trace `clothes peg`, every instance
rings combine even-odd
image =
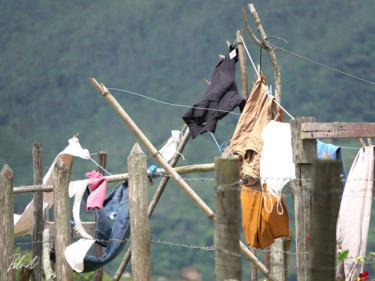
[[[362,138],[359,138],[359,140],[363,148],[366,148],[366,145]]]
[[[268,85],[270,86],[267,86],[267,93],[269,99],[272,94],[272,85]]]

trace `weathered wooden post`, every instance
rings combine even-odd
[[[32,280],[37,281],[42,280],[42,243],[39,243],[36,241],[42,241],[43,228],[44,224],[43,217],[43,192],[34,192],[34,215],[33,232],[32,236],[34,242],[37,242],[32,244],[32,258],[36,259],[35,266],[32,270]],[[32,153],[33,157],[33,171],[34,185],[41,185],[43,182],[43,177],[42,154],[42,147],[40,143],[37,142],[33,144],[33,149]]]
[[[0,246],[1,254],[1,281],[15,281],[15,269],[11,264],[14,253],[14,228],[13,207],[14,209],[13,200],[13,172],[9,166],[5,164],[1,172],[0,177],[0,223],[1,221],[0,230],[0,237],[1,241]]]
[[[220,158],[218,156],[215,160],[215,174],[216,186],[215,191],[216,217],[216,221],[214,237],[216,281],[233,280],[241,280],[241,275],[242,271],[241,264],[240,249],[238,241],[240,239],[241,223],[241,205],[239,180],[240,163],[237,158]]]
[[[340,179],[341,167],[340,161],[334,160],[315,160],[313,163],[313,182],[312,205],[311,216],[310,257],[310,280],[335,280],[335,265],[336,243],[336,225],[340,203],[340,195],[341,183]]]
[[[290,186],[292,190],[294,198],[295,214],[296,247],[297,256],[297,279],[300,281],[304,281],[308,280],[308,273],[309,257],[308,253],[309,249],[307,239],[307,235],[310,235],[310,227],[311,189],[312,185],[311,181],[312,175],[312,163],[317,157],[317,148],[316,139],[301,139],[301,124],[308,122],[315,122],[315,117],[298,117],[290,121],[292,138],[293,156],[293,161],[296,167],[296,181],[291,182]]]
[[[106,169],[107,159],[107,153],[102,151],[101,151],[97,153],[98,160],[98,164],[105,169]],[[103,267],[101,267],[94,272],[94,281],[101,281],[103,277]],[[103,253],[103,249],[99,244],[95,243],[95,256],[97,257],[101,257]],[[105,171],[102,168],[98,167],[97,169],[103,176],[105,175]]]
[[[135,144],[128,158],[129,184],[129,201],[130,223],[131,238],[132,244],[132,280],[137,281],[146,281],[151,280],[150,232],[149,220],[147,211],[148,207],[147,182],[147,160],[146,156],[141,149],[138,143]]]
[[[170,178],[168,177],[163,177],[160,182],[158,187],[149,205],[148,211],[148,215],[150,219],[151,217],[153,212]],[[180,144],[178,147],[177,152],[172,159],[170,163],[171,167],[175,167],[186,144],[190,137],[190,132],[189,128],[187,128]],[[131,246],[130,246],[127,251],[123,259],[120,264],[119,268],[114,276],[113,281],[116,281],[120,280],[121,276],[127,265],[130,259],[131,255]]]
[[[54,168],[52,177],[53,181],[54,189],[54,221],[56,232],[55,240],[56,262],[56,273],[57,281],[73,281],[73,272],[65,257],[65,249],[71,242],[71,235],[70,214],[71,212],[69,194],[68,196],[69,176],[69,172],[62,159],[61,158],[57,160]]]

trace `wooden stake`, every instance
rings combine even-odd
[[[101,151],[97,153],[98,160],[98,164],[105,169],[106,169],[107,159],[107,153],[102,151]],[[103,277],[103,267],[102,267],[94,271],[94,281],[101,281]],[[103,255],[103,249],[99,244],[95,243],[95,256],[99,258],[100,257]],[[102,168],[98,167],[97,170],[99,172],[104,176],[105,175],[105,171]],[[95,216],[95,222],[96,220],[96,214]]]
[[[43,192],[34,192],[34,215],[33,232],[32,236],[33,238],[33,242],[42,241],[42,235],[44,223],[43,218]],[[43,183],[43,177],[42,154],[42,147],[40,143],[34,143],[33,146],[33,152],[32,150],[33,157],[34,185],[39,185]],[[42,243],[32,243],[32,259],[36,259],[37,262],[35,266],[32,271],[32,280],[37,281],[42,280],[42,267],[41,269],[42,261]]]
[[[129,202],[130,224],[132,247],[132,280],[137,281],[147,281],[151,280],[151,276],[150,229],[147,211],[148,198],[147,195],[147,178],[145,172],[147,169],[147,158],[141,149],[138,143],[135,144],[128,158],[129,180]]]
[[[310,280],[335,280],[336,233],[336,225],[340,203],[340,194],[341,184],[340,180],[341,166],[340,161],[336,160],[315,160],[313,163],[313,188],[312,203],[311,226],[310,246],[311,260],[309,273],[310,275]]]
[[[141,142],[158,163],[165,169],[166,173],[170,174],[174,180],[180,187],[189,197],[203,212],[211,221],[215,222],[215,214],[209,207],[194,191],[179,175],[161,156],[156,149],[143,133],[125,111],[117,101],[103,84],[99,84],[94,78],[89,78],[92,83],[109,103],[118,114],[125,123],[134,134]],[[276,279],[271,275],[269,271],[250,251],[241,241],[239,241],[242,253],[252,262],[256,265],[260,272],[271,281]]]
[[[310,220],[311,196],[310,192],[311,188],[311,181],[307,180],[311,178],[312,163],[317,157],[317,147],[315,139],[307,140],[302,140],[301,136],[302,124],[306,122],[315,122],[315,117],[298,117],[290,121],[292,138],[293,156],[293,162],[295,163],[296,171],[295,175],[297,179],[290,184],[294,196],[295,216],[296,242],[297,262],[297,279],[300,281],[304,281],[308,280],[308,266],[309,262],[307,253],[309,249],[307,239],[308,235],[310,235]]]
[[[12,194],[13,186],[13,172],[9,166],[5,164],[1,172],[0,177],[0,223],[0,237],[1,241],[0,245],[1,269],[1,280],[6,281],[15,281],[15,266],[11,264],[15,252],[14,249],[14,225],[13,210],[14,206],[13,201],[13,192]]]
[[[240,163],[238,158],[221,158],[217,157],[215,160],[215,172],[216,186],[215,190],[216,220],[214,237],[216,281],[233,280],[241,280],[241,276],[242,270],[241,265],[240,248],[237,242],[240,238],[241,225],[242,221],[241,216],[241,210],[240,187],[238,181],[240,177],[239,173],[240,169]]]
[[[54,188],[54,218],[56,229],[55,245],[56,257],[56,269],[57,281],[73,281],[73,272],[66,259],[64,253],[67,246],[71,244],[71,236],[70,213],[71,212],[69,194],[68,196],[69,176],[69,172],[62,159],[60,157],[55,164],[52,176]]]

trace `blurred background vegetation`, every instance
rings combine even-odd
[[[67,140],[79,131],[81,145],[92,153],[103,150],[108,153],[107,170],[113,174],[127,171],[127,157],[137,139],[87,79],[93,76],[108,87],[127,90],[158,100],[187,107],[167,105],[115,90],[110,91],[156,147],[170,137],[170,130],[183,126],[182,116],[190,106],[200,100],[207,86],[201,78],[210,78],[219,53],[226,54],[226,40],[233,42],[238,29],[245,29],[241,14],[241,6],[245,6],[252,26],[256,30],[245,1],[211,0],[174,1],[170,0],[106,1],[91,0],[73,1],[21,1],[0,0],[0,165],[8,163],[15,173],[14,185],[32,184],[32,144],[39,141],[43,147],[43,168],[46,173],[57,153],[67,145]],[[371,0],[294,1],[290,0],[259,1],[253,1],[268,36],[278,36],[290,42],[272,41],[277,46],[370,81],[375,81],[375,2]],[[294,116],[315,116],[318,121],[374,122],[375,89],[373,85],[339,74],[280,51],[277,55],[281,69],[283,94],[282,105]],[[194,267],[202,272],[203,280],[214,280],[214,252],[166,245],[156,241],[167,241],[180,244],[207,246],[213,245],[213,225],[176,185],[170,182],[151,219],[152,257],[152,275],[169,279],[178,278],[181,267]],[[209,163],[220,154],[209,133],[188,142],[184,153],[185,161],[180,160],[179,165]],[[187,176],[193,188],[214,210],[213,173]],[[218,123],[216,138],[220,144],[230,139],[239,116],[230,114]],[[83,179],[86,172],[96,168],[91,161],[76,159],[73,166],[72,179]],[[20,214],[33,195],[15,195],[15,212]],[[262,68],[269,84],[273,83],[272,67],[265,52],[263,52]],[[260,62],[259,49],[245,32],[245,41],[256,64]],[[348,172],[357,150],[343,150],[345,165]],[[292,230],[294,232],[293,199],[286,195]],[[106,272],[114,275],[122,256],[104,268]],[[358,140],[332,141],[333,143],[353,147],[360,147]],[[369,247],[375,248],[375,228],[370,228]],[[247,58],[250,90],[255,74]],[[249,279],[249,263],[243,259],[243,277]],[[291,257],[290,280],[294,280],[295,263]],[[150,187],[150,199],[158,184]],[[239,65],[236,80],[239,86]],[[17,241],[30,241],[20,237]],[[150,159],[149,164],[156,164]]]

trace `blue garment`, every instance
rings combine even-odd
[[[324,143],[317,139],[317,149],[318,159],[322,158],[324,152],[327,152],[333,160],[339,160],[341,163],[341,174],[343,175],[342,180],[342,187],[344,187],[347,178],[347,174],[342,160],[341,153],[341,147],[330,144],[328,144]]]
[[[97,219],[94,237],[97,243],[106,248],[104,253],[100,258],[90,255],[86,255],[83,262],[84,267],[82,272],[90,272],[98,269],[115,259],[125,246],[130,234],[129,200],[128,191],[128,182],[122,182],[121,186],[107,195],[103,203],[103,208],[100,210],[96,210]],[[83,197],[85,204],[90,191],[88,187]],[[53,248],[50,256],[51,260],[55,262],[55,253]],[[114,221],[112,227],[112,219]]]
[[[95,242],[107,248],[104,253],[100,258],[90,255],[86,255],[84,259],[84,272],[90,272],[102,267],[113,260],[122,250],[126,244],[126,239],[128,239],[130,234],[129,200],[128,193],[128,186],[127,182],[122,182],[121,186],[116,190],[112,191],[105,199],[101,210],[96,210],[97,221],[96,222],[96,227],[94,237],[97,241]],[[114,219],[113,228],[111,225],[111,219]]]

